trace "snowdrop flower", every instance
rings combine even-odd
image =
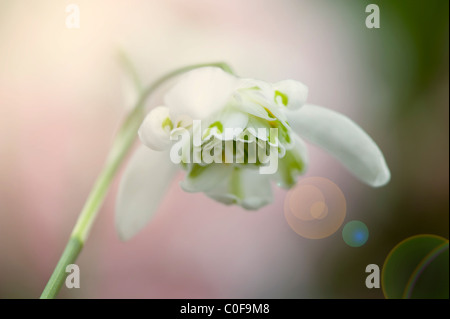
[[[152,109],[143,122],[139,131],[139,137],[142,143],[129,162],[120,185],[116,209],[116,224],[119,235],[123,240],[129,239],[145,225],[157,209],[160,202],[179,167],[187,171],[185,178],[180,185],[186,192],[202,192],[211,198],[222,203],[239,205],[246,209],[257,209],[272,202],[271,179],[281,187],[289,188],[296,184],[297,176],[305,172],[308,162],[307,149],[303,138],[325,149],[335,157],[351,172],[364,183],[376,187],[386,184],[390,178],[390,173],[382,153],[373,140],[356,124],[344,115],[319,106],[305,104],[308,90],[303,84],[292,80],[281,81],[273,84],[251,79],[238,78],[215,67],[204,67],[189,72],[183,75],[165,96],[164,105]],[[229,142],[235,146],[231,154],[219,154],[219,160],[228,157],[232,162],[213,163],[193,162],[195,145],[200,151],[208,152],[216,146]],[[250,151],[254,145],[259,150],[268,147],[277,155],[278,167],[274,174],[263,174],[261,168],[267,167],[267,161],[250,161]],[[179,164],[173,164],[174,147],[176,143],[189,151],[183,154]],[[277,136],[266,135],[262,136],[256,133],[260,128],[277,130]],[[183,141],[175,139],[185,132],[191,133],[191,137]],[[228,136],[223,133],[228,129],[237,129],[237,135]],[[201,121],[202,132],[194,125],[197,120]],[[246,145],[241,151],[236,146],[240,141]],[[197,132],[201,140],[193,138]]]

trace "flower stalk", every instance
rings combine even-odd
[[[165,82],[181,74],[198,68],[211,66],[221,68],[228,73],[232,73],[231,69],[226,63],[216,63],[198,64],[185,67],[175,70],[163,76],[144,89],[139,90],[140,94],[137,102],[135,106],[123,123],[115,139],[103,169],[97,179],[80,214],[66,246],[46,286],[41,295],[40,299],[52,299],[56,297],[62,286],[67,275],[66,271],[66,267],[75,262],[83,247],[88,237],[91,228],[102,205],[112,182],[125,158],[136,140],[138,130],[146,114],[144,107],[146,101],[151,94]]]

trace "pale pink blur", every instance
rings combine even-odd
[[[291,78],[304,82],[310,89],[309,101],[350,115],[365,127],[370,121],[365,103],[370,85],[367,78],[368,67],[362,59],[345,13],[333,14],[332,5],[314,1],[193,1],[129,1],[123,2],[75,0],[81,11],[81,30],[70,30],[65,27],[65,7],[70,1],[4,1],[0,6],[0,236],[0,297],[38,297],[60,255],[86,197],[103,163],[114,134],[131,102],[124,85],[124,76],[116,60],[117,49],[125,49],[136,64],[145,83],[176,67],[199,62],[227,61],[239,75],[273,81]],[[128,242],[120,242],[114,230],[114,202],[119,177],[115,182],[78,262],[82,275],[81,290],[62,289],[62,296],[93,298],[199,298],[316,297],[315,284],[321,274],[314,271],[319,256],[332,249],[340,234],[321,241],[302,239],[288,226],[283,213],[284,192],[274,185],[275,203],[255,212],[221,205],[201,194],[187,194],[177,186],[182,177],[181,172],[170,189],[153,221],[137,236]],[[311,146],[310,151],[311,164],[307,175],[328,177],[349,194],[362,186],[325,152]],[[154,106],[157,101],[151,100],[148,107]]]

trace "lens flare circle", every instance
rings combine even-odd
[[[288,191],[284,204],[284,211],[285,217],[290,227],[300,236],[310,239],[320,239],[328,237],[333,234],[341,227],[346,215],[346,202],[344,194],[336,184],[325,178],[319,177],[310,177],[300,180],[295,187]]]
[[[386,258],[381,275],[383,292],[386,298],[391,299],[449,299],[449,240],[440,236],[429,234],[423,234],[410,237],[397,244],[390,252]]]
[[[344,227],[342,233],[343,239],[346,244],[352,247],[360,247],[364,245],[367,241],[369,236],[369,231],[367,227],[364,223],[360,221],[355,220],[347,223]]]

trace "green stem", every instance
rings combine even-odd
[[[41,296],[41,299],[51,299],[55,297],[58,293],[66,277],[66,269],[67,265],[73,264],[75,261],[83,246],[82,242],[76,238],[71,237],[68,242],[60,259]]]
[[[209,66],[219,67],[229,73],[233,73],[226,63],[209,63],[207,64],[200,64],[184,67],[171,72],[157,80],[146,89],[142,91],[134,109],[128,116],[121,127],[115,139],[105,165],[98,178],[80,214],[64,251],[41,296],[41,299],[48,299],[55,298],[63,284],[67,275],[66,271],[66,267],[75,262],[88,236],[93,223],[104,200],[110,185],[114,178],[120,166],[133,144],[136,138],[138,130],[145,116],[144,106],[147,99],[160,85],[174,77],[191,70],[198,68]]]

